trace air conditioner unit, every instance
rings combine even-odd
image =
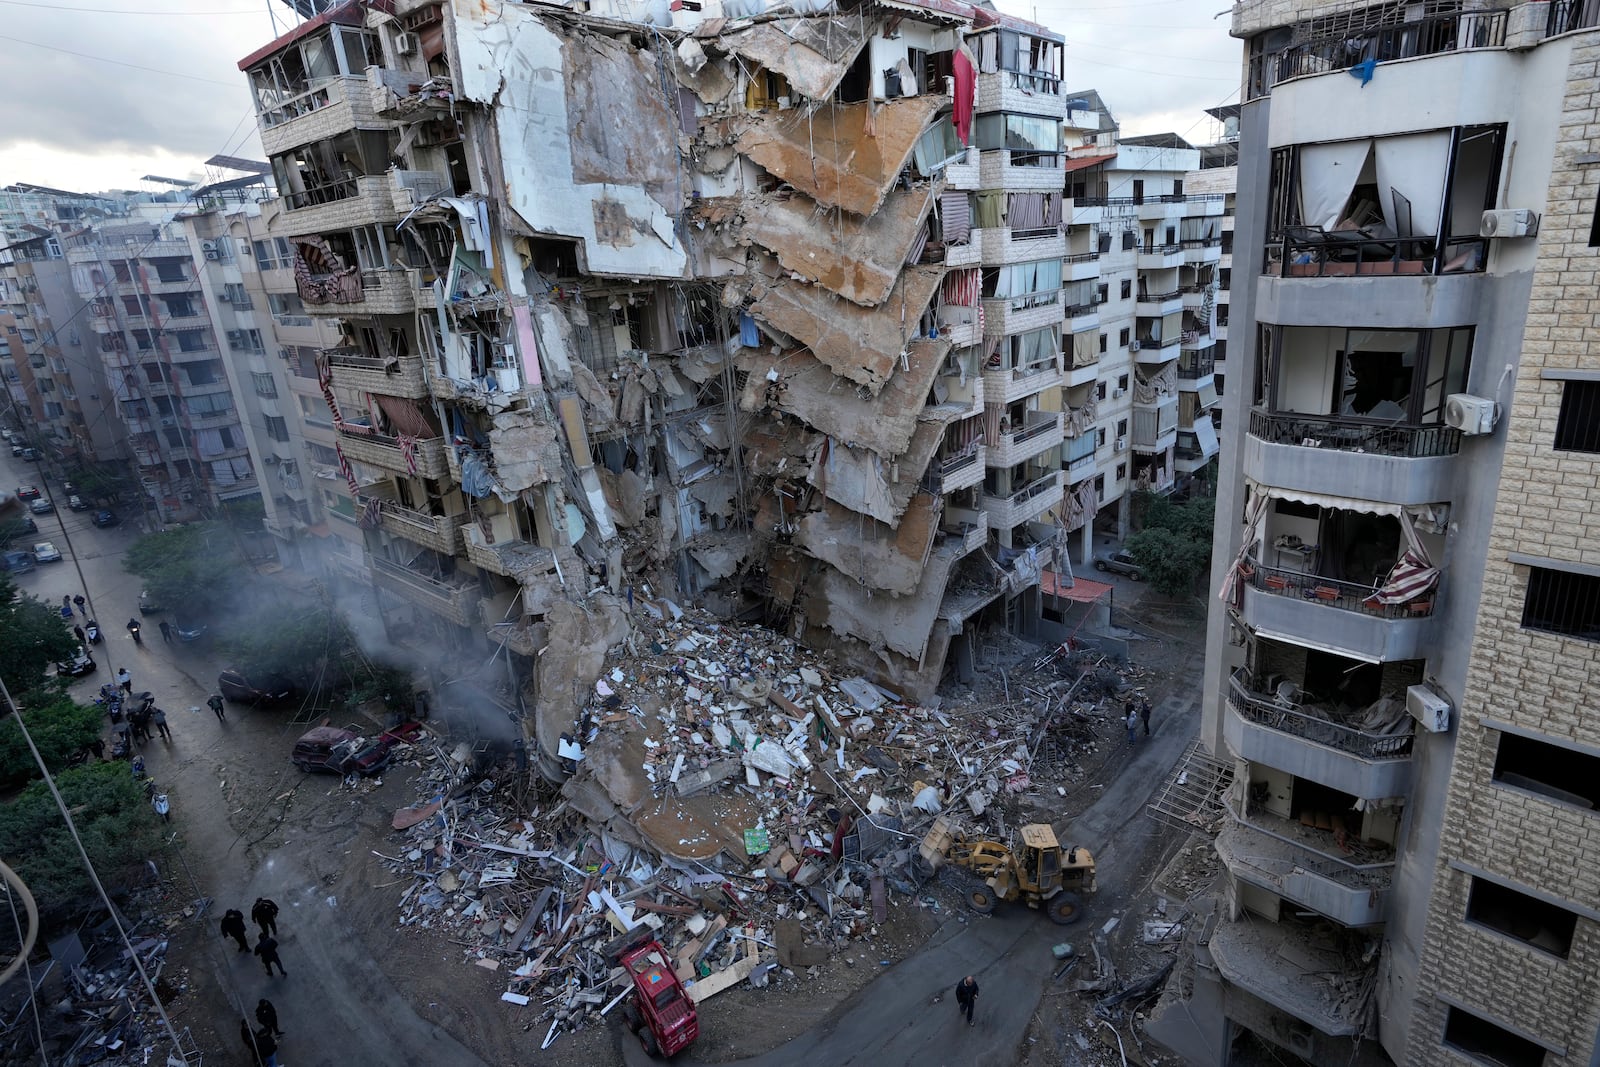
[[[1492,400],[1468,394],[1449,394],[1446,399],[1444,417],[1446,424],[1468,435],[1480,435],[1492,432],[1498,417],[1498,404]]]
[[[1141,343],[1139,340],[1134,340],[1129,343],[1129,352],[1136,352],[1140,351]]]
[[[1427,685],[1412,685],[1406,689],[1406,701],[1407,711],[1429,732],[1441,733],[1449,731],[1451,708],[1449,701],[1442,697]]]
[[[1541,218],[1540,214],[1528,209],[1505,209],[1485,211],[1481,218],[1479,235],[1485,238],[1518,238],[1533,237],[1537,235]]]
[[[420,46],[420,37],[414,33],[405,32],[395,35],[395,46],[397,54],[404,56],[412,56],[417,54]]]
[[[217,243],[214,241],[208,240],[201,242],[201,247],[203,252],[212,252],[217,250]]]
[[[1112,399],[1118,399],[1125,395],[1125,389],[1117,388],[1111,391]]]
[[[1120,437],[1115,440],[1114,447],[1114,451],[1119,452],[1125,451],[1127,448],[1127,439],[1124,437]]]
[[[214,249],[209,249],[204,251],[204,258],[209,261],[219,261],[220,257],[219,253]]]
[[[230,344],[242,343],[245,338],[245,332],[242,330],[228,330],[226,333],[227,339]]]
[[[219,291],[217,298],[220,302],[231,303],[232,299],[231,295],[226,289]]]

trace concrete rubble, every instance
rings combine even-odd
[[[983,833],[1008,837],[1021,809],[1063,796],[1080,779],[1082,763],[1119,729],[1120,703],[1109,696],[1126,685],[1126,674],[1094,659],[1054,660],[1010,684],[1016,700],[959,709],[909,702],[768,629],[733,624],[662,601],[639,601],[632,628],[605,657],[562,745],[567,781],[538,802],[512,793],[513,773],[476,775],[469,752],[416,749],[418,804],[395,813],[396,843],[378,855],[407,885],[398,898],[400,927],[445,931],[468,963],[505,976],[504,1001],[552,1024],[551,1038],[595,1023],[628,987],[607,948],[647,928],[667,949],[699,1002],[741,982],[757,987],[807,974],[852,944],[877,940],[891,908],[929,906],[914,859],[921,835],[943,811]]]

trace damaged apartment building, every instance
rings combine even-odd
[[[1037,613],[1040,575],[1058,553],[1064,506],[1063,39],[1037,26],[955,0],[764,11],[762,4],[646,5],[617,0],[572,8],[495,0],[473,5],[355,0],[329,9],[243,60],[278,196],[261,210],[267,234],[290,248],[297,294],[308,316],[332,322],[339,339],[314,357],[336,461],[317,473],[357,522],[381,605],[453,644],[487,639],[530,659],[551,639],[551,611],[600,587],[619,595],[698,599],[727,614],[762,619],[911,695],[928,695],[979,621],[1026,630]]]

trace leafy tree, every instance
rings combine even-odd
[[[29,519],[28,515],[18,515],[0,521],[0,548],[25,547],[33,535],[28,529]]]
[[[50,665],[70,655],[78,645],[68,625],[54,608],[29,595],[18,595],[14,582],[6,574],[0,574],[0,678],[15,697],[44,685]]]
[[[221,510],[226,521],[240,530],[255,531],[262,531],[265,514],[264,502],[258,496],[223,502]]]
[[[54,773],[66,766],[70,757],[85,747],[99,735],[104,715],[97,707],[80,705],[63,695],[56,695],[39,704],[23,703],[27,728],[47,766]],[[0,720],[0,788],[9,789],[38,776],[38,769],[14,714]]]
[[[186,612],[201,613],[220,604],[243,579],[244,565],[232,534],[220,523],[208,522],[184,526],[143,536],[130,547],[123,560],[124,569],[145,579],[145,588],[161,603],[170,608],[183,608]]]
[[[1179,596],[1192,592],[1196,584],[1208,571],[1211,558],[1214,511],[1214,497],[1197,496],[1182,503],[1146,492],[1136,500],[1135,507],[1142,516],[1143,529],[1127,538],[1125,548],[1138,564],[1143,576],[1156,591],[1168,596]]]
[[[132,484],[123,473],[111,467],[97,465],[74,468],[67,473],[66,480],[72,482],[86,500],[115,499],[120,493],[132,489]]]
[[[136,875],[139,867],[159,845],[161,835],[157,819],[125,762],[112,762],[67,769],[54,777],[86,850],[102,880],[111,887]],[[8,804],[0,805],[0,841],[6,842],[6,861],[29,886],[38,903],[42,921],[48,925],[93,902],[93,891],[80,857],[54,799],[43,782],[35,782]]]
[[[354,636],[343,617],[323,604],[308,610],[291,614],[275,613],[240,628],[225,645],[236,667],[248,677],[280,675],[307,689],[335,689],[348,683],[346,662],[357,651]]]

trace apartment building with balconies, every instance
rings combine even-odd
[[[1313,1062],[1544,1064],[1592,1061],[1600,1013],[1591,991],[1598,971],[1592,778],[1600,737],[1577,709],[1594,706],[1595,560],[1590,549],[1600,355],[1588,337],[1599,184],[1592,106],[1600,33],[1590,4],[1522,3],[1468,10],[1288,1],[1235,8],[1233,32],[1246,41],[1246,97],[1240,111],[1233,305],[1217,513],[1216,603],[1210,616],[1201,742],[1173,778],[1205,783],[1204,798],[1171,785],[1155,810],[1212,829],[1225,877],[1200,901],[1178,980],[1152,1014],[1151,1034],[1197,1063],[1226,1063],[1239,1043],[1263,1043]]]

